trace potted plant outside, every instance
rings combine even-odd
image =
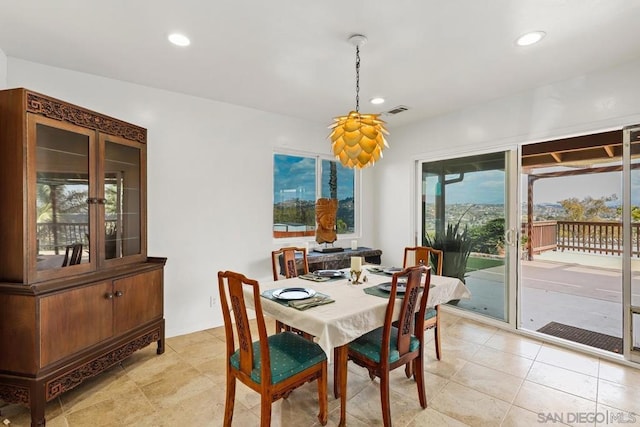
[[[460,220],[455,224],[448,224],[445,233],[438,233],[433,237],[425,235],[426,245],[443,251],[443,276],[456,277],[465,283],[467,261],[473,244],[473,240],[469,234],[466,224],[463,230],[460,229]]]

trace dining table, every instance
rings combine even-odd
[[[312,335],[314,339],[325,352],[329,361],[334,363],[334,396],[341,399],[341,413],[340,426],[346,423],[346,403],[348,344],[354,340],[384,324],[392,273],[398,269],[364,265],[359,279],[356,283],[352,282],[349,269],[322,271],[287,279],[260,282],[262,313],[285,324]],[[427,302],[427,307],[432,308],[450,301],[471,298],[470,292],[463,282],[457,278],[436,275],[432,274]],[[287,299],[278,297],[282,289],[289,288],[301,289],[311,295],[327,297],[330,302],[304,309],[293,308]],[[394,317],[399,316],[402,294],[395,301]],[[252,292],[245,292],[246,304],[254,308]]]

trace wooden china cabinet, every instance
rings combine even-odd
[[[45,403],[139,350],[156,341],[158,354],[164,353],[163,274],[166,259],[147,257],[146,196],[146,129],[25,89],[0,90],[0,400],[30,406],[32,426],[45,425]]]

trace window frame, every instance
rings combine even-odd
[[[336,158],[329,154],[323,154],[311,152],[287,149],[275,149],[272,154],[272,164],[271,175],[272,179],[271,192],[272,197],[271,210],[272,214],[271,225],[271,233],[273,244],[281,244],[286,241],[295,244],[315,243],[315,234],[311,236],[285,237],[273,237],[273,230],[274,222],[273,209],[275,202],[275,175],[274,177],[275,156],[278,155],[311,158],[315,163],[315,184],[316,200],[322,196],[322,161],[325,160],[336,162],[338,166],[344,168]],[[343,240],[355,239],[360,236],[361,224],[361,192],[360,188],[361,176],[360,170],[353,168],[354,178],[353,191],[354,203],[354,225],[352,233],[338,234],[336,242]]]

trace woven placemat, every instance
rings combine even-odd
[[[363,291],[367,294],[371,295],[388,299],[391,292],[385,291],[379,288],[380,286],[388,284],[391,284],[391,282],[386,282],[388,283],[384,283],[368,287],[363,289]],[[403,298],[403,294],[396,294],[396,299],[400,299]]]
[[[376,296],[388,299],[390,294],[390,292],[380,289],[380,286],[389,285],[393,282],[386,282],[380,284],[368,287],[363,289],[364,292],[370,295]],[[405,295],[402,293],[396,293],[396,299],[402,299]],[[431,283],[430,288],[436,287],[435,285]]]
[[[332,279],[331,277],[324,277],[311,273],[307,273],[309,274],[305,274],[298,276],[301,279],[308,280],[316,282],[323,282],[328,281]]]
[[[280,289],[272,289],[270,290],[266,290],[261,293],[261,297],[274,301],[284,306],[289,306],[288,304],[288,300],[283,300],[276,298],[273,296],[273,292],[274,292]],[[325,298],[330,298],[330,296],[326,294],[318,292],[316,292],[315,296],[327,297]]]
[[[376,275],[385,276],[390,278],[393,275],[384,272],[384,270],[386,270],[390,268],[396,268],[394,267],[365,267],[364,269],[371,273]]]

